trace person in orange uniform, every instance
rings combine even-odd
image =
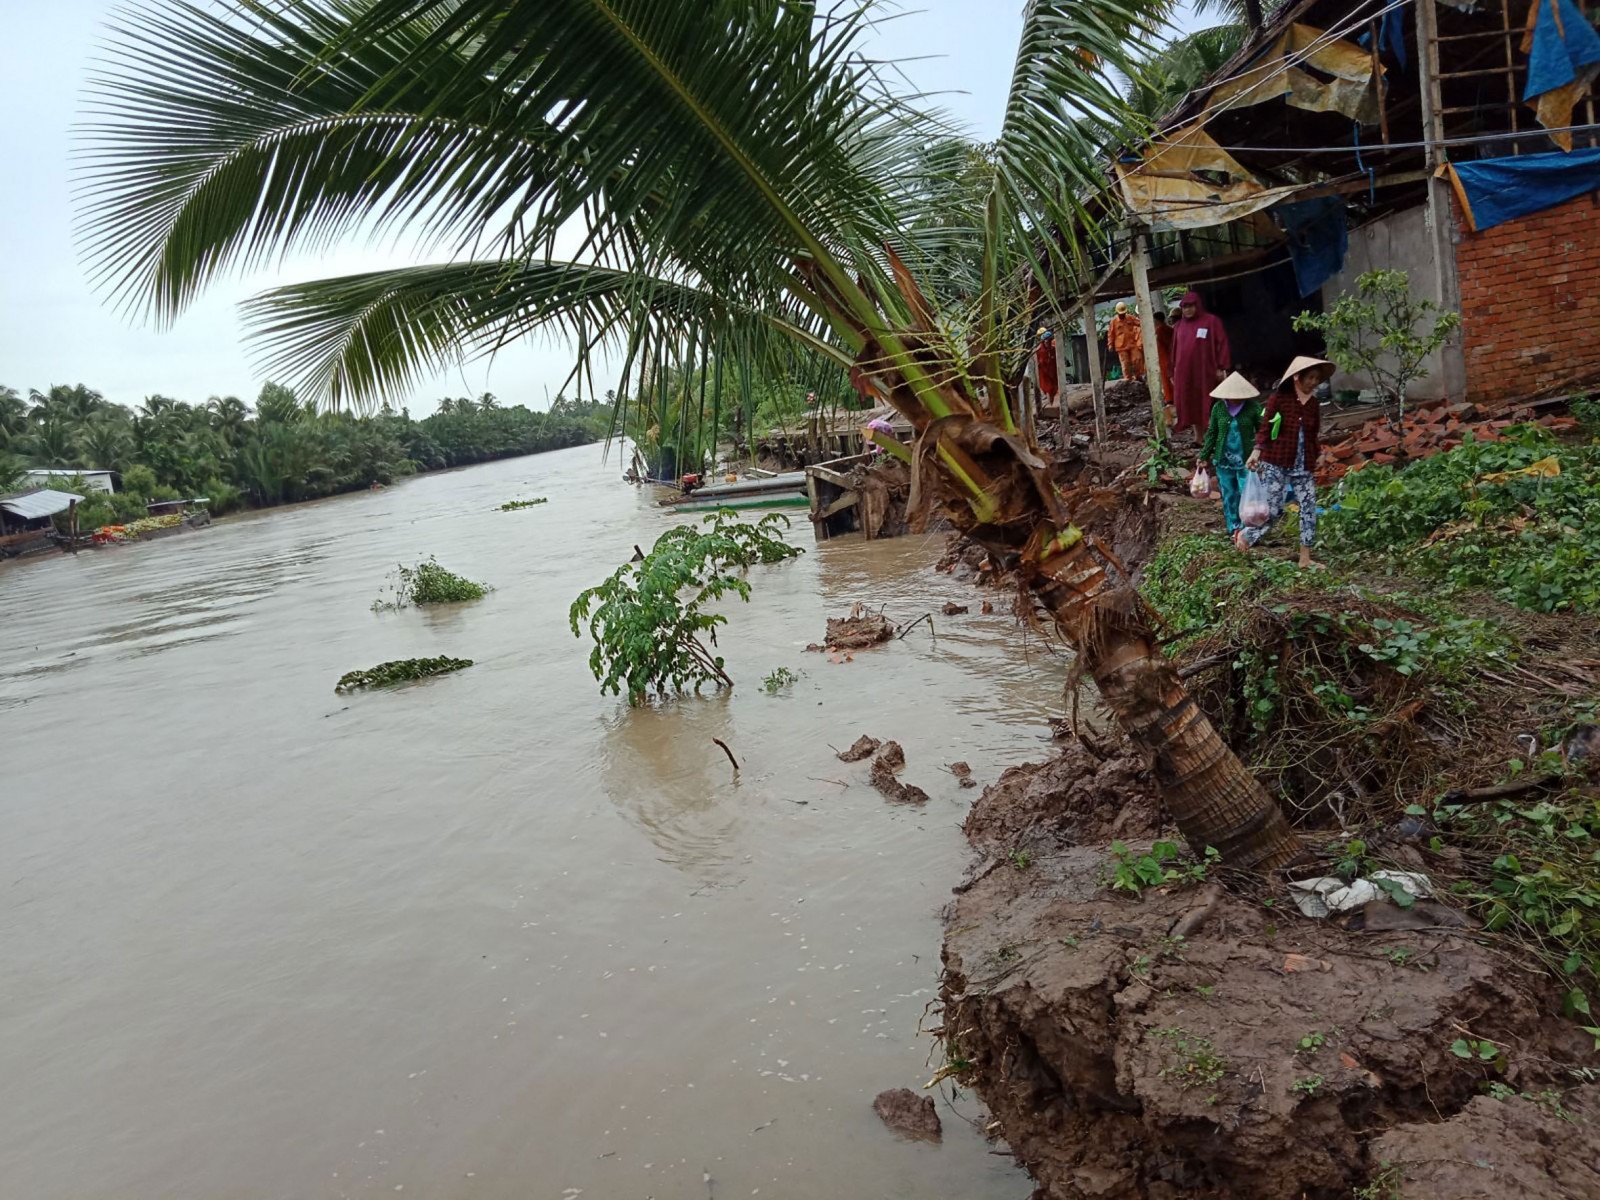
[[[1123,378],[1131,379],[1144,379],[1145,367],[1141,326],[1138,318],[1131,313],[1126,302],[1118,302],[1109,326],[1107,338],[1108,348],[1118,354]]]
[[[1041,328],[1038,335],[1039,341],[1035,352],[1037,367],[1037,376],[1042,405],[1054,404],[1059,388],[1059,384],[1055,341],[1051,329]]]
[[[1158,309],[1154,316],[1160,375],[1163,399],[1168,407],[1173,403],[1171,362],[1173,339],[1173,331],[1165,315]]]

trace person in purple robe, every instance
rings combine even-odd
[[[1191,429],[1196,437],[1208,426],[1211,404],[1211,393],[1231,370],[1231,355],[1226,332],[1221,319],[1207,312],[1198,293],[1190,290],[1180,300],[1181,314],[1173,333],[1172,363],[1173,393],[1171,400],[1176,413],[1175,431]]]

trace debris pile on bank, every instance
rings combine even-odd
[[[1427,457],[1459,446],[1469,434],[1478,441],[1503,441],[1507,430],[1519,425],[1535,425],[1557,435],[1570,434],[1579,424],[1572,416],[1549,414],[1537,417],[1524,410],[1491,417],[1467,402],[1413,410],[1398,426],[1385,417],[1372,418],[1347,434],[1323,437],[1328,462],[1317,478],[1330,483],[1369,462],[1384,465]]]

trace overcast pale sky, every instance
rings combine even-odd
[[[252,403],[264,378],[249,356],[236,305],[251,294],[279,283],[405,264],[409,256],[385,247],[350,245],[335,254],[292,260],[273,271],[223,280],[165,331],[131,323],[104,305],[87,284],[74,247],[70,165],[73,124],[79,115],[84,77],[117,0],[0,0],[7,30],[7,98],[0,116],[0,159],[7,167],[0,197],[5,282],[0,319],[0,382],[23,390],[80,382],[130,406],[153,392],[197,403],[212,395],[237,395]],[[981,138],[997,133],[1020,27],[1021,0],[907,0],[905,12],[879,33],[878,54],[896,59],[918,89],[962,92],[945,96],[944,105]],[[541,407],[571,371],[571,351],[562,343],[528,341],[504,351],[490,364],[479,362],[447,373],[395,403],[409,403],[416,416],[431,411],[438,396],[493,391],[505,403]]]

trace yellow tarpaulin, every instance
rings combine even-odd
[[[1549,456],[1521,469],[1510,471],[1498,472],[1482,475],[1476,482],[1480,484],[1495,484],[1504,483],[1519,477],[1548,478],[1558,477],[1561,473],[1560,461],[1556,456]]]
[[[1256,105],[1284,95],[1289,105],[1310,111],[1334,111],[1368,125],[1377,121],[1378,112],[1371,51],[1347,41],[1329,40],[1325,32],[1304,24],[1293,24],[1278,37],[1258,63],[1213,91],[1207,105],[1207,115],[1219,109]],[[1318,78],[1304,68],[1332,77],[1331,81]]]
[[[1193,229],[1214,226],[1249,216],[1297,192],[1297,187],[1266,188],[1195,123],[1149,144],[1138,163],[1118,163],[1116,169],[1124,202],[1137,220],[1155,230]]]

